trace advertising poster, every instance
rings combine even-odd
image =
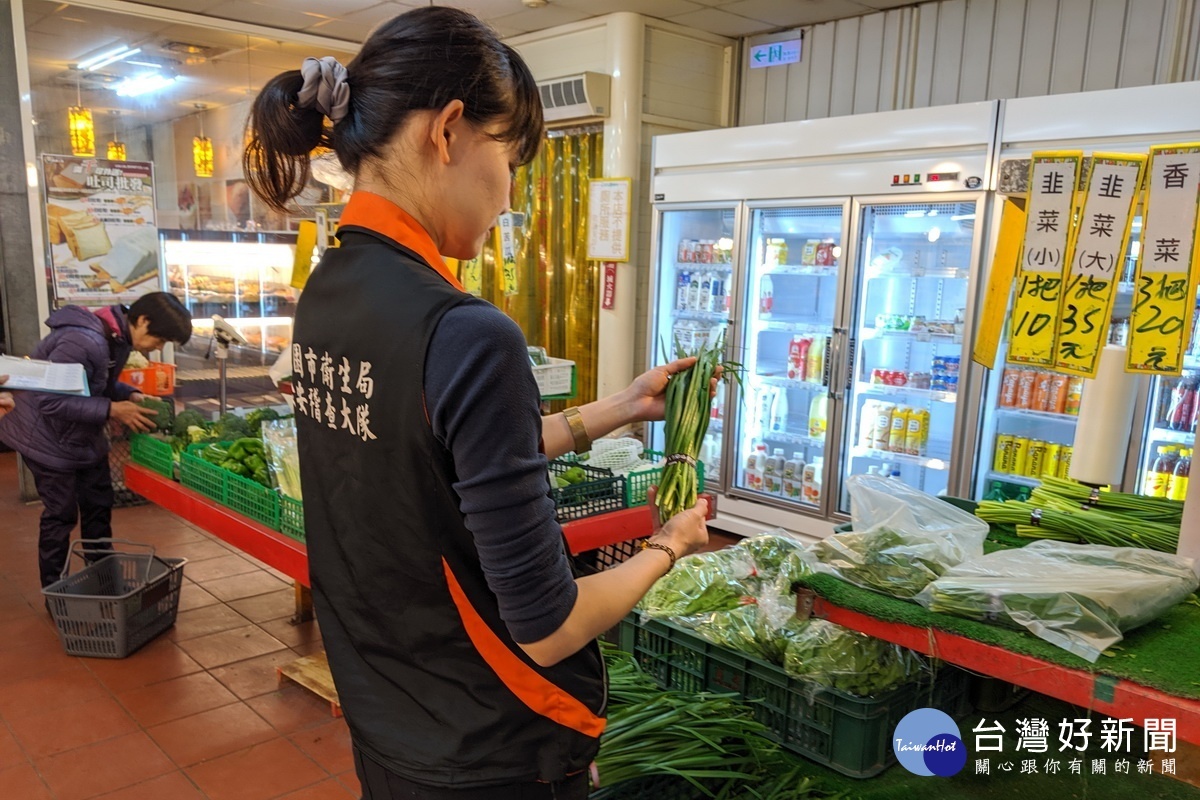
[[[161,252],[156,224],[152,163],[115,161],[62,155],[42,155],[42,161],[46,200],[47,237],[56,300],[59,305],[72,304],[95,306],[131,302],[139,296],[160,289]]]

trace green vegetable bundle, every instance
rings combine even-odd
[[[207,446],[199,451],[200,458],[221,468],[243,477],[251,479],[267,488],[272,487],[266,459],[266,453],[262,440],[246,437],[233,442],[226,448],[216,444]]]
[[[1158,522],[1178,528],[1182,520],[1183,502],[1163,498],[1155,498],[1126,493],[1109,491],[1095,491],[1090,487],[1073,481],[1054,478],[1044,478],[1038,488],[1034,490],[1031,499],[1035,504],[1051,501],[1065,502],[1076,508],[1086,505],[1099,510],[1145,521]]]
[[[944,554],[937,544],[910,538],[887,528],[880,527],[861,532],[846,532],[827,537],[814,545],[811,552],[823,564],[829,567],[845,580],[899,598],[912,598],[944,572],[949,565],[944,562]]]
[[[804,545],[798,540],[783,533],[767,532],[759,535],[743,539],[735,546],[748,552],[753,560],[759,573],[763,575],[778,575],[788,557],[804,550]]]
[[[789,638],[784,656],[784,668],[789,674],[817,685],[828,687],[862,697],[875,696],[918,677],[926,667],[924,659],[915,652],[820,619],[811,619],[804,628],[796,631]]]
[[[690,555],[680,559],[674,568],[654,584],[644,597],[639,607],[644,614],[653,618],[682,617],[736,609],[757,594],[759,586],[754,565],[745,551],[730,548],[725,550]]]
[[[664,523],[678,513],[695,505],[699,488],[696,464],[711,417],[712,404],[711,383],[723,366],[723,335],[711,349],[704,343],[696,353],[687,353],[676,343],[677,359],[694,355],[698,359],[693,366],[671,377],[666,390],[665,405],[666,463],[662,471],[655,502],[660,518]],[[730,371],[735,380],[738,372]]]
[[[172,403],[153,397],[146,396],[137,404],[141,407],[154,412],[154,430],[161,432],[169,431],[173,429],[174,408]]]
[[[1104,545],[1114,547],[1136,547],[1174,554],[1178,547],[1179,525],[1140,519],[1121,513],[1096,509],[1086,511],[1077,504],[1041,495],[1038,503],[1013,501],[1005,502],[985,501],[980,503],[975,513],[979,518],[989,522],[1014,524],[1018,537],[1046,539]]]

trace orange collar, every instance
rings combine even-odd
[[[339,226],[356,226],[377,232],[389,238],[420,256],[425,262],[455,288],[464,291],[463,286],[445,263],[431,237],[418,221],[399,206],[379,195],[363,191],[356,191],[352,195],[340,217]]]

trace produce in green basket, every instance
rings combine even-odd
[[[912,598],[944,572],[948,565],[941,562],[940,553],[936,545],[910,539],[888,528],[875,528],[861,533],[851,532],[836,534],[814,544],[811,552],[820,562],[832,568],[843,578],[853,583],[901,598]]]
[[[172,428],[172,433],[178,437],[187,436],[192,428],[199,428],[204,431],[207,421],[202,414],[192,409],[187,409],[176,415]]]
[[[927,667],[924,659],[915,652],[820,619],[814,619],[789,638],[784,657],[784,668],[791,675],[817,685],[839,690],[861,697],[875,696],[919,677]]]
[[[695,355],[697,360],[693,367],[671,376],[666,390],[665,407],[666,463],[663,467],[655,501],[661,519],[664,523],[680,512],[695,505],[699,488],[697,461],[711,417],[712,401],[712,381],[723,373],[738,381],[740,365],[723,362],[724,339],[722,334],[710,349],[705,342],[695,353],[686,353],[676,340],[676,357],[680,359]]]
[[[585,482],[588,476],[582,467],[574,466],[569,468],[559,475],[552,475],[553,483],[556,488],[563,488]]]
[[[156,431],[164,432],[172,429],[173,406],[169,402],[153,397],[146,396],[137,404],[143,408],[154,412],[155,416],[154,421]]]
[[[245,418],[248,430],[248,436],[257,437],[261,436],[263,423],[279,420],[281,416],[278,412],[271,408],[258,408],[248,413]]]
[[[217,420],[212,429],[213,435],[221,441],[230,441],[249,436],[249,428],[244,418],[232,413],[225,413]]]
[[[240,476],[253,480],[270,489],[271,483],[266,461],[264,445],[261,440],[245,437],[232,442],[227,449],[219,445],[210,445],[200,450],[199,455],[202,459]]]
[[[781,532],[769,531],[762,534],[744,539],[735,546],[748,551],[759,573],[764,576],[778,575],[788,557],[804,550],[804,544],[798,540]]]
[[[732,610],[756,596],[759,583],[754,565],[745,551],[733,547],[724,550],[691,555],[680,559],[674,568],[654,584],[641,601],[639,609],[648,616],[657,618],[674,617],[686,617],[710,612]]]

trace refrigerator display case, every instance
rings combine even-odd
[[[738,416],[735,451],[739,460],[732,487],[769,501],[785,500],[817,512],[824,508],[824,469],[831,455],[826,449],[830,423],[836,412],[830,381],[834,351],[834,327],[840,317],[843,277],[843,245],[847,207],[840,204],[752,209],[745,263],[746,286],[741,317],[744,323],[738,360],[743,364],[744,403]]]
[[[690,353],[706,341],[710,347],[722,342],[729,352],[728,332],[734,285],[735,206],[719,206],[664,209],[658,221],[655,285],[653,292],[653,317],[650,331],[651,365],[661,365],[674,359],[677,346]],[[725,412],[728,390],[718,394],[700,456],[705,467],[706,483],[717,487],[723,469]],[[663,423],[654,423],[649,426],[648,444],[652,450],[664,451],[665,433]]]
[[[855,352],[848,390],[844,476],[875,474],[892,477],[930,494],[948,494],[958,462],[956,439],[960,379],[965,368],[964,339],[967,310],[971,304],[972,266],[975,261],[975,229],[981,205],[975,200],[960,202],[905,202],[861,205],[858,256],[859,287],[851,334]],[[849,494],[843,489],[838,510],[849,513]]]

